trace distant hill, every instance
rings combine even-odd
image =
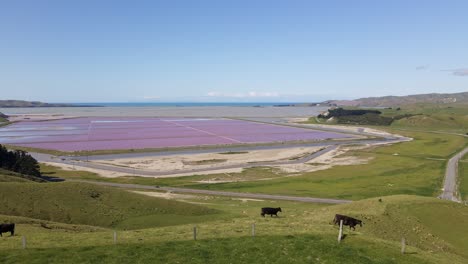
[[[387,107],[423,103],[435,103],[439,104],[456,103],[468,103],[468,92],[464,92],[460,93],[446,94],[439,93],[423,94],[403,96],[395,96],[373,97],[363,98],[352,100],[331,100],[323,102],[322,104],[333,106],[353,106],[360,107],[358,106],[379,107]]]
[[[8,120],[8,116],[4,114],[1,112],[0,113],[0,123],[5,122],[9,121]]]
[[[70,104],[54,103],[46,103],[37,101],[33,101],[13,100],[0,100],[0,108],[8,108],[29,107],[97,107],[93,105],[85,105],[87,106]]]

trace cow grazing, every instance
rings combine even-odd
[[[10,232],[12,237],[14,235],[15,225],[16,224],[12,223],[10,224],[0,224],[0,235],[1,237],[3,232],[4,233]]]
[[[348,226],[354,230],[355,230],[355,226],[360,225],[362,228],[362,221],[348,216],[337,214],[336,214],[334,219],[333,222],[335,225],[339,225],[340,221],[343,220],[343,225],[347,225]]]
[[[278,217],[277,213],[282,211],[280,207],[276,208],[265,207],[261,209],[261,216],[265,217],[265,215],[270,215],[272,217],[274,215]]]

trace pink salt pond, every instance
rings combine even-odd
[[[78,151],[113,150],[155,148],[185,147],[207,145],[219,145],[265,143],[295,141],[303,140],[307,141],[344,138],[350,138],[350,135],[301,128],[228,119],[174,118],[118,118],[114,117],[104,118],[89,117],[36,122],[30,121],[15,123],[9,126],[0,128],[0,144],[8,144],[20,146],[63,151],[69,152]]]

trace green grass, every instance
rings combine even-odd
[[[396,245],[383,243],[378,246],[364,239],[357,239],[351,243],[344,242],[338,246],[334,236],[302,235],[298,236],[264,236],[252,238],[248,237],[217,239],[194,241],[170,242],[152,244],[150,243],[139,245],[134,244],[126,245],[90,247],[18,250],[12,250],[8,252],[0,252],[0,262],[5,263],[62,263],[66,259],[68,263],[216,263],[364,263],[427,263],[427,259],[420,255],[416,254],[403,255],[399,253]]]
[[[44,180],[37,177],[26,175],[24,175],[14,172],[3,169],[0,168],[0,182],[32,182],[30,181],[37,182],[44,182]]]
[[[149,227],[181,224],[189,222],[206,221],[217,217],[219,212],[202,206],[157,198],[149,197],[119,189],[80,183],[69,183],[49,183],[45,184],[29,183],[0,183],[0,214],[20,216],[39,219],[72,224],[80,224],[123,229],[132,229]]]
[[[356,202],[349,204],[326,206],[302,203],[271,201],[249,201],[243,202],[236,199],[200,196],[190,199],[194,202],[203,202],[212,209],[221,209],[233,218],[225,218],[197,224],[199,241],[193,241],[192,234],[193,224],[169,226],[139,230],[118,231],[118,245],[113,245],[111,230],[93,230],[85,226],[67,229],[59,224],[57,228],[49,229],[43,228],[37,223],[29,223],[25,220],[18,224],[17,236],[0,238],[0,262],[5,263],[57,263],[66,259],[73,263],[126,263],[130,262],[143,263],[151,262],[162,263],[262,263],[266,262],[285,263],[344,263],[466,263],[468,248],[463,236],[468,230],[467,210],[463,205],[437,199],[412,196],[403,196],[381,197],[382,203],[376,198]],[[337,227],[330,224],[335,213],[346,214],[363,220],[363,227],[357,227],[356,231],[344,230],[345,238],[339,246],[336,241]],[[269,217],[263,218],[259,215],[261,206],[280,206],[284,209],[279,218]],[[400,237],[405,237],[408,245],[407,250],[408,254],[402,255],[400,251]],[[21,250],[21,238],[24,234],[28,240],[28,250]],[[252,223],[256,223],[256,238],[251,238],[250,232]]]
[[[97,180],[99,179],[104,180],[104,178],[100,176],[96,173],[86,171],[72,170],[64,170],[58,167],[42,163],[40,163],[40,170],[42,175],[44,176],[53,177],[57,177],[67,179],[80,179]]]
[[[438,194],[443,177],[445,162],[441,161],[378,154],[356,153],[350,153],[350,155],[374,158],[364,165],[358,165],[336,166],[327,170],[305,173],[300,176],[276,178],[266,181],[237,182],[213,184],[201,184],[188,182],[191,178],[181,179],[186,181],[179,186],[215,190],[224,190],[244,192],[254,192],[304,196],[338,198],[355,200],[383,195],[408,194],[427,196],[434,196]],[[167,179],[166,183],[176,184],[176,179]],[[155,184],[161,182],[155,180]]]
[[[459,177],[459,190],[463,201],[468,201],[468,155],[467,153],[459,162],[459,169],[458,173]]]
[[[387,154],[393,154],[397,153],[397,155],[420,158],[424,158],[447,159],[463,149],[468,143],[468,138],[461,136],[455,135],[426,132],[405,131],[388,129],[386,131],[413,138],[413,141],[394,144],[387,146],[368,150],[368,152]]]

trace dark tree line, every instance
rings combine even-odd
[[[0,168],[7,170],[13,171],[21,174],[35,176],[40,177],[41,175],[40,171],[39,164],[36,159],[35,159],[25,151],[17,150],[12,151],[8,151],[4,146],[0,145]]]
[[[335,108],[337,109],[332,109],[328,110],[328,115],[326,116],[320,115],[317,117],[322,118],[338,117],[347,116],[356,116],[368,114],[373,114],[380,115],[381,113],[380,111],[376,110],[358,109],[354,109],[350,110],[341,108]]]

